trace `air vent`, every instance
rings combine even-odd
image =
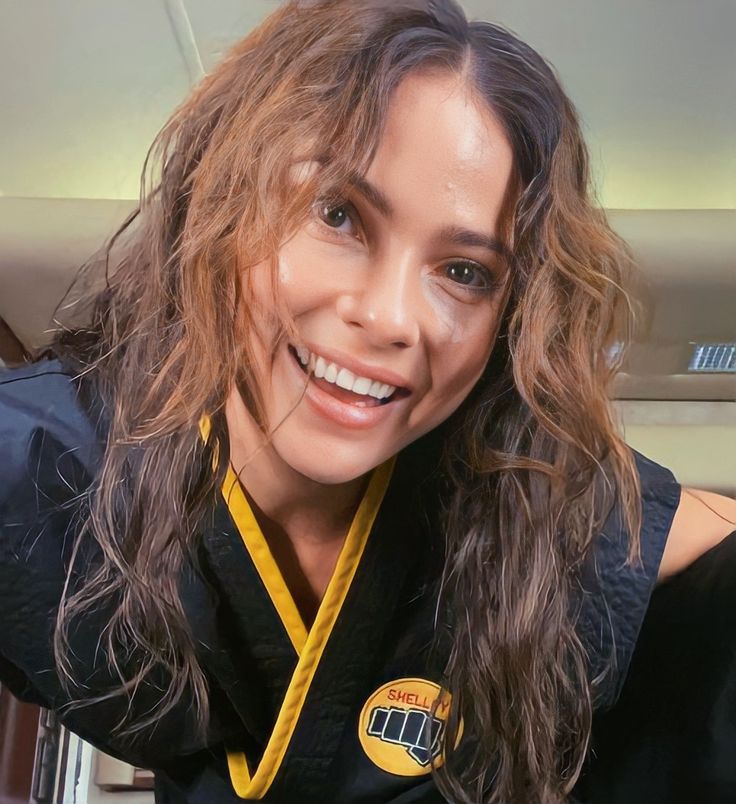
[[[713,373],[731,372],[736,374],[736,343],[722,343],[720,344],[700,344],[696,345],[688,368],[690,372]]]

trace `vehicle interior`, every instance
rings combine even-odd
[[[613,389],[614,406],[627,443],[672,470],[681,484],[736,497],[736,50],[736,3],[725,0],[665,0],[610,2],[603,0],[463,0],[468,16],[499,22],[517,33],[553,63],[580,113],[591,155],[596,196],[616,232],[630,244],[639,270],[636,293],[644,305],[634,345]],[[270,0],[137,0],[102,4],[93,0],[48,0],[42,4],[0,0],[0,106],[3,110],[0,144],[0,364],[17,366],[48,341],[57,309],[81,265],[104,244],[136,204],[146,149],[170,113],[235,40],[243,36],[278,5]],[[0,804],[35,802],[153,802],[152,774],[107,757],[62,728],[52,714],[18,702],[0,687]]]

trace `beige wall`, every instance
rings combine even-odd
[[[638,401],[620,401],[615,404],[622,426],[622,431],[627,443],[648,457],[671,469],[680,483],[684,485],[716,491],[736,497],[736,403],[728,401],[722,402],[704,401],[698,402],[662,401]]]

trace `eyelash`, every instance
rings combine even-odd
[[[476,295],[492,294],[501,289],[504,283],[495,276],[488,268],[473,260],[453,260],[446,264],[445,268],[456,267],[468,267],[477,271],[484,275],[485,283],[482,287],[466,285],[459,282],[453,282],[459,287],[471,294]],[[361,220],[353,204],[346,201],[332,201],[328,199],[319,199],[313,206],[314,213],[320,225],[332,235],[337,235],[340,239],[355,237],[331,226],[324,221],[322,213],[328,210],[332,212],[342,209],[353,222]]]

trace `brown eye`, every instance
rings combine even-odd
[[[350,204],[345,202],[335,203],[330,203],[321,201],[316,204],[316,212],[321,221],[331,229],[349,234],[351,233],[350,227],[355,225],[356,217]],[[344,228],[347,223],[348,229]]]
[[[322,208],[321,215],[324,222],[331,226],[338,228],[348,219],[347,211],[344,206],[331,207],[326,206]]]
[[[473,291],[484,291],[493,289],[495,285],[493,278],[488,270],[484,267],[476,263],[463,261],[450,263],[446,267],[447,276],[455,282]]]

